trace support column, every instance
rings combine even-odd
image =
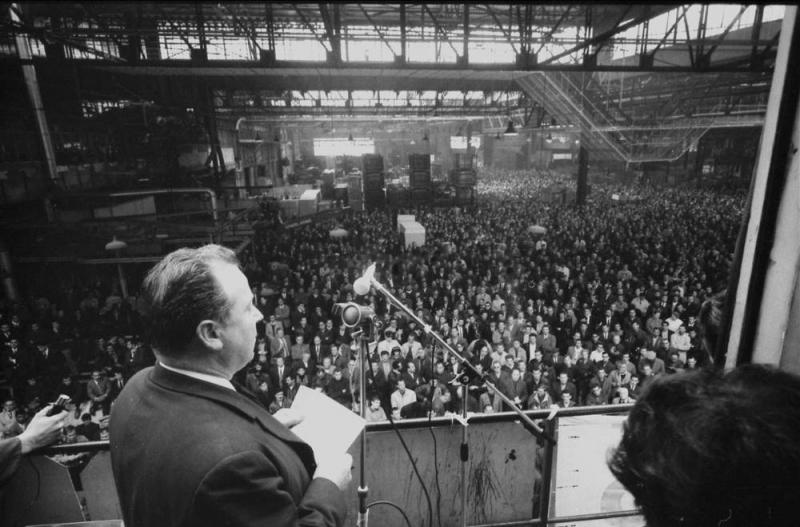
[[[14,275],[10,254],[4,243],[0,239],[0,277],[5,295],[8,300],[12,302],[19,302],[19,293]]]
[[[800,372],[800,330],[800,240],[797,235],[797,227],[800,216],[797,205],[797,190],[800,183],[800,158],[796,146],[800,140],[800,79],[793,70],[800,59],[800,15],[796,6],[788,6],[782,24],[770,94],[748,202],[731,272],[722,336],[717,344],[716,358],[728,368],[750,362],[771,364],[795,373]]]
[[[35,67],[32,62],[32,55],[27,35],[19,32],[16,37],[16,42],[18,57],[22,64],[22,71],[39,133],[43,149],[47,174],[51,181],[57,182],[58,178],[54,150],[42,99]],[[21,25],[21,21],[17,13],[21,11],[18,4],[14,3],[9,8],[10,17],[13,23]]]
[[[578,157],[578,169],[576,195],[576,206],[584,206],[588,192],[588,153],[584,145],[585,143],[584,137],[582,137]]]

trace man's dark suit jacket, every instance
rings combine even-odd
[[[342,526],[346,513],[344,495],[333,482],[323,478],[311,479],[316,468],[311,448],[269,414],[265,408],[245,395],[156,366],[141,371],[128,382],[114,405],[110,421],[112,467],[119,496],[124,522],[127,527],[190,526]]]

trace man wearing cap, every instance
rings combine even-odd
[[[111,460],[124,523],[128,527],[189,526],[343,526],[347,509],[343,493],[351,479],[352,458],[348,454],[328,455],[315,461],[311,448],[287,428],[300,420],[284,410],[272,417],[252,393],[230,379],[252,360],[256,337],[256,323],[263,318],[253,302],[253,294],[232,250],[216,245],[209,245],[196,249],[180,249],[166,256],[149,271],[143,283],[144,324],[158,360],[156,367],[146,368],[130,379],[116,401],[110,420]]]

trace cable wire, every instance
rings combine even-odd
[[[374,506],[379,505],[387,505],[393,507],[400,512],[404,519],[408,527],[412,527],[412,525],[409,518],[405,512],[401,507],[394,503],[390,501],[386,500],[377,500],[367,505],[367,510]]]
[[[388,419],[390,422],[394,431],[398,437],[411,463],[413,469],[420,483],[428,505],[429,527],[433,527],[433,507],[429,492],[422,478],[415,461],[409,448],[396,425],[390,411],[388,415]]]
[[[435,433],[432,427],[432,416],[433,412],[432,408],[433,390],[431,390],[431,398],[430,396],[431,407],[428,411],[428,428],[431,434],[433,440],[434,468],[435,480],[437,492],[437,496],[436,500],[437,504],[437,523],[439,527],[441,527],[441,489],[439,479],[439,475],[438,456],[437,452],[438,448]],[[436,342],[434,342],[432,347],[431,372],[431,379],[433,379],[434,373],[434,362],[433,357],[435,356]]]

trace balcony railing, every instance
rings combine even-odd
[[[366,459],[369,500],[391,500],[405,510],[414,526],[428,524],[427,500],[396,435],[401,434],[411,450],[431,498],[435,523],[480,527],[558,525],[639,515],[629,494],[615,481],[605,465],[605,451],[618,442],[621,424],[632,405],[611,405],[525,412],[558,439],[555,447],[538,440],[523,427],[514,413],[479,414],[469,415],[466,422],[455,416],[414,419],[368,424]],[[54,446],[34,453],[21,467],[5,491],[0,524],[8,526],[121,519],[110,463],[109,442],[103,441]],[[385,527],[406,525],[399,513],[386,506],[369,511],[371,520]],[[348,494],[348,521],[354,522],[357,514],[356,480]],[[459,458],[465,422],[470,459],[463,464]],[[351,448],[356,467],[353,474],[359,474],[360,445],[358,440]],[[53,456],[74,467],[69,469],[51,460]],[[463,491],[467,493],[466,507],[461,507]],[[86,459],[76,461],[75,455],[82,455]]]

